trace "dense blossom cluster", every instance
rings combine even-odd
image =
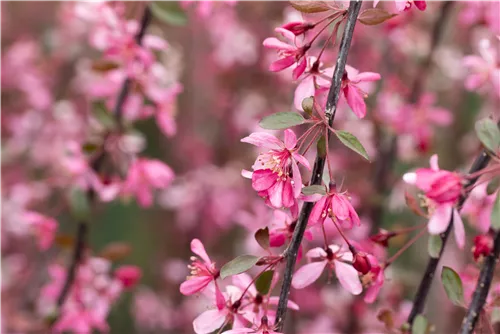
[[[111,332],[114,321],[112,310],[128,300],[123,294],[133,293],[131,313],[137,332],[254,333],[283,333],[292,325],[297,333],[377,332],[406,333],[414,326],[410,299],[421,274],[412,261],[420,255],[412,245],[427,238],[429,257],[445,262],[434,275],[448,275],[443,289],[454,305],[468,309],[474,302],[473,294],[480,272],[495,251],[500,227],[500,139],[498,105],[500,98],[500,22],[498,2],[458,2],[451,13],[441,2],[401,1],[362,3],[360,13],[352,16],[355,1],[292,1],[288,3],[202,2],[70,2],[53,5],[55,22],[42,38],[35,33],[21,35],[7,28],[2,59],[2,205],[2,332]],[[111,243],[101,230],[113,225],[106,212],[128,207],[135,220],[151,219],[152,215],[135,215],[158,204],[162,233],[151,233],[139,245],[116,239],[142,237],[113,230]],[[499,321],[497,304],[500,282],[495,276],[479,321],[485,327]],[[467,174],[464,169],[482,148],[490,163]],[[447,20],[466,34],[443,34],[424,27],[445,28]],[[449,329],[442,319],[428,316],[441,333]],[[8,14],[1,27],[17,27]],[[132,264],[136,256],[148,258],[140,267]],[[443,237],[452,230],[457,248]],[[283,320],[284,312],[294,313],[293,324]],[[466,134],[474,120],[476,135]],[[433,297],[441,306],[444,293]],[[430,157],[430,168],[420,168]]]

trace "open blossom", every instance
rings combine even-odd
[[[330,245],[326,250],[322,248],[314,248],[307,252],[306,256],[311,259],[319,259],[320,261],[316,262],[312,262],[303,266],[296,271],[293,277],[292,286],[297,289],[301,289],[308,286],[316,281],[321,275],[326,266],[331,273],[334,269],[337,277],[342,287],[356,296],[362,292],[362,286],[358,275],[358,271],[351,265],[344,262],[353,262],[352,253],[343,251],[336,245]]]
[[[292,130],[286,129],[284,135],[284,142],[278,139],[274,136],[266,133],[253,133],[240,141],[252,144],[258,147],[269,148],[268,152],[260,154],[253,166],[254,171],[252,175],[252,188],[258,192],[260,196],[265,198],[267,203],[274,208],[291,207],[296,205],[296,199],[300,194],[302,187],[302,179],[298,164],[298,162],[310,170],[310,165],[306,158],[301,155],[297,152],[297,139],[295,134]]]
[[[431,216],[428,225],[429,233],[436,235],[445,232],[453,217],[453,224],[456,241],[459,247],[463,248],[465,241],[465,233],[462,220],[455,206],[462,192],[462,177],[457,173],[439,169],[437,155],[433,155],[430,160],[430,164],[431,168],[427,169],[422,168],[413,173],[408,173],[403,176],[405,182],[415,185],[422,190],[429,201],[428,205]]]
[[[306,98],[313,96],[315,97],[319,94],[327,92],[331,85],[331,80],[334,71],[334,67],[330,67],[324,68],[322,63],[317,62],[316,57],[307,57],[307,67],[305,71],[305,74],[300,82],[297,86],[294,95],[294,105],[297,110],[302,110],[302,101]]]
[[[293,32],[284,28],[276,28],[275,31],[279,33],[288,40],[288,43],[283,42],[274,37],[266,38],[263,43],[265,47],[278,50],[278,52],[280,59],[271,64],[269,70],[275,72],[283,70],[297,63],[296,67],[293,71],[293,79],[296,79],[301,76],[305,69],[307,62],[305,56],[306,53],[311,46],[308,44],[301,46],[296,45],[297,38]]]
[[[200,257],[191,257],[192,262],[189,267],[191,270],[191,276],[188,277],[187,280],[180,285],[180,292],[185,295],[191,295],[203,291],[212,282],[214,282],[215,288],[215,297],[218,307],[222,307],[224,299],[216,281],[220,274],[220,271],[216,268],[215,263],[211,261],[201,241],[197,239],[193,239],[191,242],[191,251]]]
[[[312,195],[304,198],[305,201],[317,201],[314,206],[311,212],[308,223],[310,225],[314,225],[319,223],[323,223],[328,218],[340,223],[347,228],[352,228],[353,225],[360,226],[360,220],[358,215],[350,202],[350,199],[347,194],[338,192],[335,185],[331,183],[329,192],[326,195],[322,196],[318,199],[319,194]]]
[[[364,100],[368,95],[360,88],[360,84],[367,82],[371,82],[376,81],[381,79],[380,74],[372,72],[361,72],[347,65],[346,66],[346,70],[344,73],[342,80],[342,89],[343,95],[347,103],[354,113],[358,118],[364,118],[366,114],[366,105]]]
[[[28,222],[31,226],[37,238],[39,248],[44,251],[48,249],[52,246],[58,226],[57,221],[52,218],[42,215],[36,212],[30,211],[26,211],[23,215],[24,220]]]
[[[490,83],[493,87],[493,91],[500,97],[500,54],[498,51],[498,40],[496,41],[497,47],[493,46],[490,40],[486,39],[482,39],[479,43],[479,52],[480,56],[470,55],[463,58],[463,63],[469,70],[469,74],[465,82],[465,87],[469,90],[476,90]]]
[[[139,158],[130,166],[123,190],[125,195],[132,195],[136,196],[138,203],[143,207],[151,206],[153,201],[152,189],[164,189],[168,187],[174,178],[174,174],[170,167],[158,160]]]

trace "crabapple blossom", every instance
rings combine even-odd
[[[358,276],[358,271],[349,263],[352,263],[353,259],[352,253],[343,251],[338,245],[329,245],[326,249],[320,248],[315,248],[308,251],[305,255],[310,259],[319,259],[320,261],[312,262],[301,267],[295,272],[292,282],[292,286],[297,289],[302,289],[312,284],[319,278],[326,267],[328,267],[330,275],[333,269],[342,287],[356,296],[362,292],[362,286]]]
[[[25,212],[23,215],[23,219],[27,221],[32,228],[36,236],[37,240],[40,250],[44,251],[48,249],[52,246],[58,226],[57,221],[52,218],[47,217],[40,214],[36,212]]]
[[[422,168],[418,169],[413,173],[407,173],[402,177],[406,183],[415,185],[424,192],[429,201],[428,206],[431,215],[428,224],[429,233],[437,235],[444,232],[448,227],[453,218],[453,226],[457,245],[463,249],[465,242],[465,233],[462,220],[456,208],[454,207],[462,193],[462,188],[463,178],[457,173],[439,169],[437,155],[433,155],[430,160],[430,164],[431,168]]]
[[[346,71],[343,76],[342,81],[342,88],[343,96],[351,109],[358,118],[364,118],[366,115],[366,105],[364,100],[368,95],[358,86],[365,82],[371,82],[376,81],[381,79],[380,74],[373,72],[360,72],[356,69],[347,65],[346,66]]]
[[[463,58],[463,65],[469,69],[469,74],[465,81],[465,87],[469,90],[474,91],[489,84],[493,87],[493,93],[500,97],[500,51],[499,53],[500,36],[493,43],[488,39],[484,38],[479,41],[479,47],[478,47],[480,56],[474,55],[470,55]]]

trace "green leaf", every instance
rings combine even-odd
[[[428,323],[427,319],[423,316],[419,314],[415,318],[412,327],[412,334],[426,334],[427,332],[428,327]]]
[[[438,258],[443,244],[441,237],[438,235],[430,235],[429,239],[428,240],[428,253],[430,257],[434,258]]]
[[[81,220],[87,220],[90,215],[90,208],[89,199],[86,193],[82,190],[78,188],[74,188],[70,190],[69,198],[70,208],[72,214],[76,219]]]
[[[344,145],[357,153],[369,161],[369,157],[364,147],[363,146],[355,136],[348,132],[339,130],[335,130],[335,134]]]
[[[223,279],[230,276],[239,274],[244,272],[250,269],[256,264],[259,259],[260,258],[255,256],[249,255],[242,255],[225,264],[221,269],[220,274],[221,279]]]
[[[151,5],[152,12],[157,18],[165,23],[176,26],[184,26],[187,22],[187,17],[185,11],[179,6],[178,2],[174,1],[154,1]]]
[[[377,25],[386,21],[395,16],[397,16],[397,14],[393,14],[379,8],[370,8],[365,10],[359,15],[358,19],[362,24],[367,25]]]
[[[476,133],[479,139],[486,148],[495,153],[500,147],[500,131],[494,121],[488,118],[477,121],[475,127]]]
[[[441,273],[441,280],[447,295],[450,301],[455,305],[460,306],[464,306],[464,300],[463,287],[462,282],[458,274],[452,269],[448,267],[444,266]]]
[[[274,271],[273,270],[269,270],[262,273],[257,279],[255,283],[256,288],[258,292],[262,295],[267,295],[270,289],[272,281],[274,275]]]
[[[256,240],[261,247],[266,250],[269,249],[270,246],[269,231],[268,227],[264,227],[266,228],[262,228],[257,231],[254,236]]]
[[[498,231],[500,228],[500,191],[499,191],[496,196],[491,214],[491,226],[494,230]]]
[[[100,101],[98,102],[94,102],[92,112],[93,110],[93,115],[101,125],[108,129],[112,129],[116,127],[116,121],[114,117],[111,112],[107,109],[104,103],[105,102]]]
[[[314,195],[312,194],[317,194],[326,195],[326,190],[324,186],[320,185],[313,185],[305,187],[302,189],[302,193],[307,196]]]
[[[302,124],[306,121],[305,120],[302,115],[294,112],[279,112],[265,117],[259,122],[260,127],[264,129],[275,130],[287,129],[287,128]]]
[[[291,0],[290,3],[294,9],[295,9],[303,13],[314,13],[323,12],[332,9],[327,3],[323,1],[303,0]]]

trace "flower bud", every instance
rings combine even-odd
[[[445,171],[440,171],[436,178],[433,181],[430,186],[430,189],[426,192],[426,196],[431,199],[438,203],[455,203],[461,195],[462,189],[462,178],[456,173],[449,172]]]
[[[362,252],[357,252],[354,254],[353,252],[353,267],[359,272],[364,275],[368,273],[371,269],[371,265],[369,261],[366,253]]]
[[[473,256],[475,261],[477,261],[483,257],[484,257],[488,256],[491,252],[493,248],[494,244],[493,243],[493,239],[490,235],[486,234],[488,235],[479,235],[474,238],[474,245],[472,248]]]
[[[141,269],[136,266],[130,265],[120,266],[115,272],[115,275],[121,282],[125,288],[130,288],[136,285],[140,279],[142,275]]]
[[[315,25],[311,23],[295,21],[296,22],[291,22],[286,24],[281,27],[291,32],[296,36],[298,36],[313,28],[314,28]]]
[[[370,240],[384,247],[388,247],[388,243],[390,238],[394,237],[397,234],[393,232],[384,231],[386,230],[381,230],[379,233],[374,235],[370,237]]]

